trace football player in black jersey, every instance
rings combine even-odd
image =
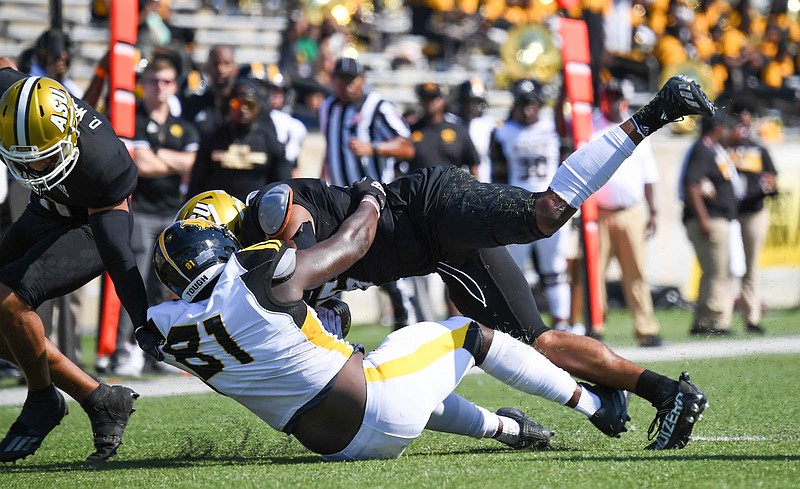
[[[534,193],[512,186],[481,183],[456,167],[435,167],[416,171],[385,186],[388,212],[383,213],[374,242],[368,253],[335,282],[314,291],[309,300],[322,299],[329,294],[406,277],[438,272],[448,287],[453,302],[463,314],[530,343],[554,363],[574,375],[615,390],[608,400],[619,399],[625,389],[650,401],[657,410],[652,442],[648,449],[683,448],[699,412],[691,412],[683,400],[703,394],[683,374],[677,382],[619,357],[599,341],[547,328],[540,317],[527,282],[502,245],[529,242],[551,235],[567,221],[590,195],[599,189],[642,139],[668,122],[692,114],[712,117],[716,109],[696,84],[679,75],[670,79],[649,104],[613,130],[579,150],[562,163],[547,191]],[[266,236],[288,241],[303,249],[330,237],[353,208],[349,188],[331,186],[318,180],[298,179],[267,186],[248,199],[242,239],[246,242],[261,242]],[[609,435],[614,436],[626,430],[623,421]]]
[[[28,387],[28,396],[21,413],[0,444],[0,462],[14,461],[33,454],[47,435],[67,413],[66,401],[56,386],[80,402],[91,421],[96,451],[88,457],[90,461],[105,460],[116,453],[138,394],[126,387],[99,383],[64,356],[45,336],[42,322],[35,310],[44,301],[76,290],[107,269],[123,304],[137,326],[145,324],[147,303],[145,291],[130,245],[132,217],[128,209],[128,200],[136,184],[137,170],[125,146],[117,137],[108,120],[82,101],[72,98],[61,84],[49,78],[27,76],[17,71],[13,61],[0,57],[0,157],[16,180],[33,192],[25,212],[11,227],[0,244],[0,356],[17,364],[25,374]]]

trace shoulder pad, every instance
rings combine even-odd
[[[277,240],[269,240],[248,247],[242,250],[237,256],[241,258],[241,263],[248,269],[248,255],[255,257],[254,260],[259,264],[268,266],[266,275],[272,277],[273,284],[282,283],[292,277],[296,267],[296,250],[286,245],[283,241]]]
[[[257,203],[258,213],[258,222],[263,232],[268,236],[277,236],[283,231],[288,223],[291,214],[292,206],[293,190],[288,184],[278,184],[266,191]]]

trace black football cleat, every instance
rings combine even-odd
[[[663,408],[658,410],[655,418],[648,429],[648,439],[654,441],[644,448],[648,450],[681,449],[687,445],[695,423],[702,418],[702,414],[709,406],[706,395],[691,382],[687,372],[682,372],[680,377],[678,390],[674,398]]]
[[[642,135],[647,136],[668,123],[680,120],[683,116],[696,115],[706,118],[713,117],[716,112],[716,106],[710,101],[697,83],[683,75],[677,75],[670,78],[657,93],[653,99],[635,113],[632,117]]]
[[[612,389],[601,386],[588,384],[581,382],[580,385],[600,397],[602,402],[602,407],[593,415],[588,419],[601,431],[611,437],[619,438],[621,433],[629,431],[625,425],[631,419],[627,413],[628,401],[625,391],[617,389]]]
[[[52,384],[44,390],[34,393],[29,393],[18,418],[12,425],[4,439],[0,443],[0,462],[15,462],[35,453],[45,438],[61,421],[68,413],[66,402],[62,394]]]
[[[505,407],[497,410],[495,414],[512,419],[518,423],[520,427],[520,432],[519,437],[513,444],[503,440],[497,440],[515,449],[534,449],[543,450],[549,448],[550,440],[554,433],[553,431],[529,418],[524,412],[515,408]]]
[[[107,460],[116,454],[118,448],[122,443],[122,438],[131,414],[136,411],[132,404],[140,396],[130,388],[118,385],[111,386],[101,383],[99,387],[83,401],[81,405],[89,417],[92,425],[93,437],[95,452],[88,456],[87,461],[93,462]]]

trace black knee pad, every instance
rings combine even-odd
[[[468,326],[464,341],[463,348],[470,352],[477,361],[481,355],[481,352],[483,344],[483,339],[480,327],[477,322],[471,321]]]

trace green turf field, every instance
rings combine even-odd
[[[797,488],[800,469],[800,354],[785,354],[647,364],[643,365],[676,378],[682,369],[690,371],[693,380],[707,392],[711,406],[695,430],[694,439],[684,450],[661,452],[643,451],[654,409],[643,399],[632,398],[630,431],[617,440],[605,437],[577,412],[516,392],[485,375],[468,376],[457,392],[490,409],[515,405],[556,431],[552,450],[544,452],[513,451],[495,442],[427,432],[414,442],[400,460],[326,464],[285,435],[273,431],[238,404],[215,394],[140,399],[118,456],[106,464],[92,465],[81,462],[92,450],[88,419],[76,403],[70,403],[71,412],[33,457],[13,465],[0,466],[0,488],[233,487],[433,487],[527,488],[532,487],[595,488],[661,487],[724,488]],[[764,324],[773,336],[800,334],[800,311],[769,312]],[[659,312],[666,340],[672,344],[691,340],[687,337],[688,312]],[[611,314],[605,336],[612,346],[632,346],[631,327],[625,315]],[[378,327],[354,328],[353,338],[373,346],[387,330]],[[17,415],[19,407],[0,407],[0,431],[5,431]]]

